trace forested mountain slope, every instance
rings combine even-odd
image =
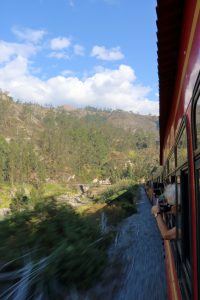
[[[66,106],[56,108],[50,107],[43,107],[36,104],[16,102],[6,94],[1,92],[0,95],[0,181],[12,183],[19,182],[37,182],[42,180],[46,181],[51,180],[68,182],[72,177],[74,181],[90,181],[97,177],[102,179],[109,178],[113,181],[123,177],[130,177],[135,179],[144,177],[155,164],[158,160],[158,118],[154,116],[144,116],[118,110],[113,111],[109,110],[101,110],[90,107],[83,109],[77,109]]]

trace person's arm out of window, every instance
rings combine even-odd
[[[152,213],[156,218],[157,223],[161,234],[163,238],[167,240],[176,239],[176,227],[171,228],[173,229],[168,229],[165,222],[164,221],[161,214],[159,212],[159,206],[155,205],[157,206],[153,206],[151,212],[152,210]]]
[[[176,239],[176,227],[171,228],[173,229],[168,229],[164,221],[163,220],[162,216],[159,213],[156,218],[159,229],[163,238],[163,239],[168,240]]]

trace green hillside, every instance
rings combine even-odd
[[[110,178],[113,182],[120,178],[127,177],[131,177],[135,179],[140,179],[146,176],[146,174],[157,159],[158,131],[158,118],[154,116],[143,116],[134,114],[130,112],[118,111],[100,110],[89,107],[85,109],[71,109],[64,107],[55,108],[51,107],[43,107],[36,104],[15,102],[12,98],[7,96],[5,93],[0,93],[0,181],[12,183],[47,181],[68,182],[73,177],[72,181],[79,182],[87,182],[96,178],[101,179]]]
[[[144,116],[122,111],[101,110],[90,107],[83,109],[74,109],[66,106],[57,108],[40,106],[36,104],[22,103],[15,101],[4,93],[0,93],[0,236],[2,243],[0,250],[1,256],[11,275],[6,293],[20,287],[21,279],[17,278],[13,281],[13,274],[20,274],[22,268],[29,268],[29,263],[23,258],[27,256],[32,266],[30,277],[27,277],[28,287],[26,292],[27,296],[40,289],[55,299],[58,289],[64,291],[74,286],[79,290],[86,290],[94,284],[100,277],[108,262],[108,248],[114,240],[117,232],[116,226],[119,222],[137,211],[136,205],[138,188],[137,184],[149,176],[150,172],[158,163],[158,118],[154,116]],[[2,282],[8,284],[7,269],[5,266],[1,274]],[[89,188],[88,192],[80,192],[79,184],[88,183]],[[67,293],[63,292],[59,299],[65,299]],[[106,185],[101,184],[103,180],[112,184]],[[52,283],[56,281],[52,291]]]

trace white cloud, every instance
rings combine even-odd
[[[33,43],[37,43],[41,41],[43,38],[45,34],[46,36],[46,31],[44,30],[35,30],[28,28],[13,27],[12,30],[12,31],[16,36],[18,38],[22,40],[27,41]]]
[[[0,41],[0,63],[8,62],[11,59],[15,56],[21,56],[27,58],[37,53],[38,49],[36,46],[29,44],[11,43],[6,42],[4,41]]]
[[[92,56],[97,57],[95,58],[108,61],[119,60],[120,60],[124,58],[124,56],[120,49],[120,47],[116,47],[109,49],[107,49],[103,46],[96,46],[98,45],[94,46],[92,50],[91,55]]]
[[[64,52],[51,52],[48,56],[52,58],[61,59],[69,59],[69,56]]]
[[[60,73],[64,76],[68,76],[73,74],[75,73],[71,70],[64,70]]]
[[[58,37],[53,39],[52,39],[50,43],[50,46],[52,50],[61,50],[67,48],[71,45],[71,42],[69,38],[63,37]]]
[[[82,80],[72,74],[66,74],[68,77],[62,75],[43,80],[31,74],[28,59],[18,56],[18,57],[9,62],[5,67],[0,68],[0,87],[4,90],[10,91],[10,94],[14,97],[26,101],[35,101],[41,104],[49,103],[56,105],[71,104],[79,107],[87,105],[98,107],[109,107],[115,109],[120,109],[147,114],[149,113],[154,114],[158,113],[158,101],[155,102],[148,99],[148,94],[151,90],[149,87],[140,85],[136,83],[136,77],[133,69],[129,66],[125,65],[121,65],[115,70],[100,68],[94,74],[83,79]]]
[[[75,46],[74,44],[74,52],[75,54],[80,56],[84,56],[84,47],[80,45],[76,44]]]

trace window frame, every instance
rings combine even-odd
[[[178,208],[178,184],[180,184],[179,195],[180,198],[181,210],[180,214],[181,218],[181,228],[182,238],[178,240],[178,230],[176,234],[177,236],[174,245],[175,243],[175,258],[177,273],[183,295],[188,299],[190,292],[192,295],[192,251],[191,218],[191,204],[189,178],[189,165],[184,164],[183,167],[178,169],[176,173],[176,205]],[[183,194],[183,178],[187,173],[187,184],[188,202],[185,206],[185,197]],[[186,254],[188,246],[190,255],[189,260]],[[179,227],[177,222],[179,217],[177,212],[176,225],[177,230]],[[189,227],[188,229],[189,233],[187,233],[185,229],[189,223]],[[189,209],[188,215],[186,209],[187,205]],[[189,240],[187,239],[189,235]]]
[[[184,214],[183,207],[182,203],[181,220],[181,229],[183,233],[185,227],[183,223],[185,220],[189,225],[189,241],[185,239],[180,241],[177,239],[171,242],[171,244],[175,261],[177,273],[182,293],[186,298],[189,297],[189,293],[193,294],[192,293],[192,247],[191,224],[192,219],[191,216],[191,198],[189,178],[190,178],[190,169],[189,167],[191,163],[189,156],[189,146],[188,129],[186,116],[184,115],[181,122],[180,127],[177,133],[174,145],[171,149],[168,158],[164,167],[168,172],[165,177],[169,179],[170,176],[175,176],[176,193],[176,206],[178,201],[177,196],[178,190],[177,181],[177,177],[180,177],[180,197],[181,204],[184,200],[184,196],[181,195],[182,191],[181,182],[182,178],[182,174],[187,173],[187,177],[188,203],[189,207],[190,207],[188,215],[188,220],[186,220],[187,214]],[[183,134],[185,129],[186,141],[187,157],[185,161],[178,166],[178,144]],[[175,168],[173,171],[169,171],[169,161],[173,152],[175,157]],[[187,258],[186,259],[185,250],[188,242],[189,242],[190,254],[191,258],[189,262]],[[176,226],[178,229],[177,222],[178,218],[176,221]],[[184,216],[184,221],[183,218],[183,214]]]
[[[193,156],[194,169],[195,191],[195,203],[197,211],[196,216],[196,235],[197,247],[196,251],[197,255],[197,273],[198,279],[197,277],[198,285],[198,294],[200,298],[200,295],[200,264],[200,237],[199,239],[200,231],[200,185],[199,181],[200,177],[200,146],[198,149],[197,136],[196,116],[196,112],[197,104],[200,99],[200,72],[199,72],[194,88],[192,98],[191,119],[192,134]]]
[[[184,168],[188,163],[189,165],[189,151],[188,146],[189,142],[188,140],[188,136],[187,132],[188,132],[186,124],[187,123],[186,121],[186,117],[184,116],[181,123],[180,129],[179,129],[175,143],[176,149],[176,170],[178,170]],[[178,165],[178,144],[184,131],[185,129],[186,134],[187,150],[187,160],[182,163],[183,164]]]
[[[173,146],[170,152],[168,159],[168,174],[173,174],[175,172],[177,164],[176,161],[176,146],[177,145]],[[173,169],[170,169],[170,160],[172,157],[173,154],[174,156],[174,165]]]
[[[200,152],[200,146],[198,150],[197,140],[197,136],[196,119],[196,109],[198,101],[199,99],[200,101],[200,72],[199,72],[197,80],[194,87],[192,98],[192,108],[191,112],[192,112],[191,118],[192,124],[192,140],[193,146],[194,156],[198,155]]]
[[[200,293],[200,277],[199,273],[200,269],[200,253],[199,255],[200,247],[200,241],[199,237],[200,231],[199,225],[200,227],[200,201],[197,200],[200,199],[200,186],[199,182],[200,178],[200,158],[198,155],[195,160],[194,158],[195,179],[195,195],[197,212],[196,216],[197,242],[197,261],[198,279],[198,283],[199,295]]]

